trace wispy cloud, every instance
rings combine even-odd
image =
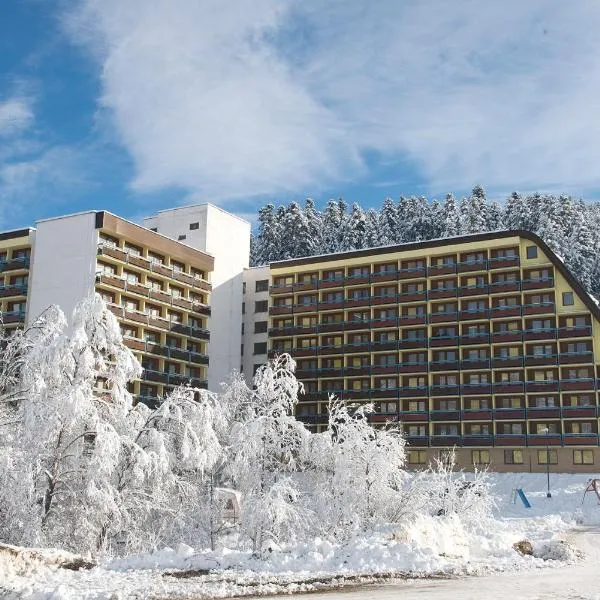
[[[507,0],[495,2],[431,0],[427,2],[372,2],[365,0],[330,0],[326,2],[245,0],[229,3],[218,0],[156,1],[82,0],[72,3],[67,20],[72,38],[92,51],[102,70],[101,106],[111,112],[119,137],[134,159],[137,171],[133,187],[144,192],[175,186],[214,200],[323,187],[368,177],[370,165],[364,156],[375,153],[389,163],[414,164],[433,189],[467,188],[477,181],[496,188],[591,187],[600,185],[600,127],[596,106],[600,88],[600,40],[593,25],[600,20],[600,5],[594,0],[566,3],[559,0]]]
[[[34,117],[30,101],[22,98],[10,98],[4,101],[0,101],[0,137],[6,137],[15,135],[26,129],[32,124]]]

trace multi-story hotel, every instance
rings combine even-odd
[[[299,416],[310,427],[318,430],[326,422],[328,395],[333,394],[351,402],[374,404],[373,424],[400,420],[410,445],[410,463],[421,466],[456,445],[459,466],[488,465],[497,470],[542,470],[548,461],[560,470],[588,470],[600,461],[598,446],[598,385],[600,374],[600,310],[555,254],[535,235],[525,232],[497,232],[283,261],[270,264],[269,340],[271,353],[289,352],[297,361],[298,374],[307,391],[299,404]]]
[[[211,284],[210,278],[214,263],[212,256],[104,211],[92,211],[37,222],[29,294],[28,319],[29,323],[51,304],[58,304],[66,314],[70,314],[77,303],[95,290],[102,296],[120,323],[125,342],[139,358],[144,370],[141,380],[134,383],[133,392],[138,399],[152,405],[174,386],[188,382],[195,387],[207,387],[208,352]]]
[[[0,233],[0,308],[4,325],[7,329],[22,327],[25,322],[29,281],[30,259],[34,233],[32,229],[23,229]]]

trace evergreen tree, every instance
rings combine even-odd
[[[349,250],[360,249],[366,247],[366,223],[365,214],[357,203],[354,203],[352,207],[352,211],[346,222],[346,225],[344,229],[344,236],[342,239],[342,250]]]
[[[291,202],[286,210],[283,224],[284,236],[282,254],[281,258],[283,259],[307,256],[312,255],[313,245],[310,233],[308,220],[297,202]]]
[[[513,192],[507,200],[504,215],[504,223],[507,228],[513,230],[519,230],[528,229],[530,224],[529,213],[526,203],[521,195],[517,192]]]
[[[495,231],[503,229],[502,209],[497,201],[494,201],[488,205],[486,215],[486,231]]]
[[[462,199],[460,209],[461,227],[462,233],[476,233],[485,231],[486,227],[486,198],[484,189],[479,185],[474,187],[471,195],[467,198]]]
[[[281,223],[276,218],[274,204],[268,204],[259,209],[258,220],[258,233],[256,237],[255,264],[262,265],[278,259],[279,233]]]
[[[321,213],[315,208],[314,202],[311,198],[307,198],[305,201],[304,213],[306,220],[309,238],[309,242],[310,250],[307,255],[321,254],[322,242],[323,225]]]
[[[442,211],[442,237],[450,237],[459,235],[461,231],[460,217],[457,204],[453,194],[449,193],[446,196]]]
[[[341,199],[340,201],[330,200],[327,205],[322,217],[322,244],[321,249],[322,253],[332,253],[340,251],[343,232],[345,225],[345,204]]]
[[[382,240],[380,226],[380,214],[374,209],[369,209],[365,216],[365,246],[370,248],[388,245],[394,242],[386,242]]]
[[[388,245],[398,243],[398,213],[395,205],[393,201],[389,196],[384,201],[379,216],[379,231],[380,243],[383,245]]]

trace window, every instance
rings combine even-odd
[[[537,455],[538,464],[544,464],[542,465],[550,464],[554,465],[558,464],[557,451],[553,449],[549,450],[538,450]]]
[[[164,256],[152,252],[148,252],[148,258],[152,264],[158,265],[163,264],[164,264]]]
[[[510,465],[523,464],[523,454],[522,450],[518,449],[512,450],[504,450],[504,463]]]
[[[536,246],[528,246],[526,250],[526,254],[528,259],[532,259],[537,258],[538,254]]]
[[[269,301],[266,300],[262,301],[256,301],[255,303],[255,307],[254,312],[257,313],[263,313],[268,311],[268,302]]]
[[[107,276],[115,276],[116,272],[116,267],[112,265],[98,262],[98,267],[97,267],[100,274]]]
[[[573,292],[563,292],[562,295],[562,302],[563,306],[572,306],[574,303],[574,296]]]
[[[259,280],[255,282],[255,292],[264,292],[268,291],[269,287],[269,281],[267,280]]]
[[[488,465],[490,462],[489,450],[472,450],[472,465]]]
[[[127,254],[134,256],[141,256],[142,254],[142,249],[139,247],[132,244],[126,243],[124,245],[124,249]]]
[[[254,348],[253,353],[254,355],[265,354],[267,353],[267,343],[265,342],[256,342],[258,343],[254,343]]]
[[[156,344],[160,343],[159,334],[155,332],[146,330],[145,332],[144,330],[144,340],[152,344]]]
[[[573,465],[594,465],[594,455],[593,450],[589,449],[587,450],[573,450]]]
[[[409,450],[408,455],[408,463],[410,464],[417,465],[426,464],[427,460],[427,450]]]
[[[185,271],[185,267],[182,263],[172,260],[171,261],[171,265],[174,273],[181,273]]]
[[[263,333],[267,332],[268,325],[268,321],[256,321],[254,325],[254,333]]]
[[[193,222],[195,223],[190,223],[189,228],[191,230],[198,230],[199,228],[199,222]]]
[[[410,412],[425,412],[425,401],[409,401],[408,406],[409,413]]]
[[[179,235],[178,236],[178,241],[182,241],[186,239],[186,235],[185,234],[181,234]]]

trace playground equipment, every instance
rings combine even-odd
[[[531,505],[524,492],[522,488],[514,488],[512,492],[511,500],[513,504],[516,504],[517,498],[520,498],[526,508],[531,508]]]
[[[582,505],[588,492],[594,492],[598,499],[600,504],[600,479],[596,478],[593,478],[588,480],[584,493],[582,500]]]

